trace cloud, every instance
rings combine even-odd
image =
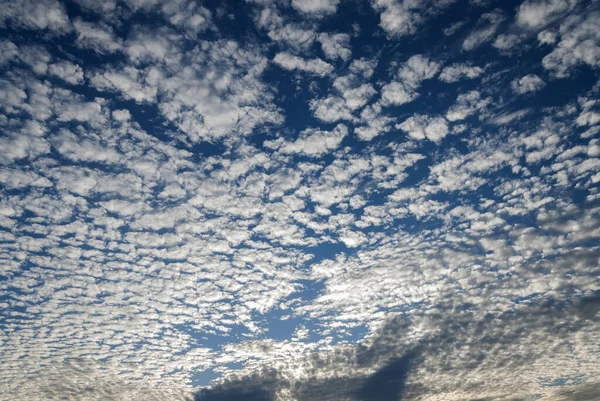
[[[491,10],[489,2],[456,3],[449,14],[439,17],[452,1],[376,1],[374,21],[348,19],[332,28],[333,11],[297,12],[291,2],[256,0],[234,7],[224,4],[153,0],[103,1],[78,0],[72,3],[12,3],[1,10],[5,39],[0,42],[0,231],[2,276],[0,284],[0,399],[125,400],[386,400],[409,399],[470,400],[592,400],[598,389],[598,268],[600,229],[600,122],[594,73],[595,5],[580,4],[566,12],[548,12],[535,27],[513,24],[504,33],[501,21],[518,21],[519,8],[494,11],[474,26],[474,32],[500,27],[481,43],[509,44],[520,39],[518,75],[512,58],[494,51],[460,52],[462,16]],[[570,89],[551,101],[542,98],[562,75],[574,77]],[[65,12],[65,27],[37,14],[38,10]],[[445,21],[456,36],[430,41],[444,32],[426,26]],[[407,19],[407,26],[388,19],[396,13]],[[525,2],[530,7],[549,7],[555,2]]]
[[[538,76],[534,74],[529,74],[527,75],[516,79],[511,82],[511,87],[514,93],[519,94],[523,94],[537,91],[541,89],[545,86],[545,82]]]
[[[577,4],[577,0],[526,0],[519,6],[516,18],[517,24],[529,29],[538,29],[543,27],[561,17],[567,12],[572,10]]]
[[[321,120],[327,122],[336,122],[340,120],[354,120],[350,109],[346,106],[346,102],[340,97],[331,96],[324,99],[318,100],[311,102],[311,109],[316,117]]]
[[[3,3],[3,9],[0,13],[0,26],[5,27],[6,25],[13,26],[17,28],[35,30],[46,30],[58,34],[63,34],[71,31],[71,24],[64,7],[60,2],[53,0],[17,0]]]
[[[464,39],[462,46],[463,50],[470,51],[491,40],[496,34],[505,18],[502,12],[498,9],[496,10],[482,14],[477,23],[477,27]]]
[[[448,133],[448,125],[446,120],[441,117],[431,118],[424,115],[417,115],[409,118],[397,126],[397,128],[401,129],[409,134],[410,137],[414,139],[421,140],[426,138],[434,142],[439,143]]]
[[[77,35],[76,43],[78,47],[91,49],[99,53],[112,53],[121,50],[122,46],[121,40],[115,36],[113,30],[109,26],[105,26],[101,24],[95,24],[84,21],[80,19],[76,19],[73,23],[74,28]]]
[[[474,90],[463,94],[458,95],[456,102],[453,106],[450,107],[446,115],[446,119],[452,122],[465,119],[477,111],[482,110],[491,103],[491,98],[482,98],[479,91]]]
[[[426,314],[410,314],[391,316],[363,343],[353,346],[341,345],[326,353],[308,355],[287,365],[281,363],[278,370],[250,371],[247,376],[239,376],[198,394],[196,400],[228,399],[232,397],[253,400],[272,400],[284,397],[300,400],[314,399],[343,400],[350,398],[367,401],[375,399],[382,400],[411,399],[426,395],[432,389],[446,399],[456,400],[475,397],[491,399],[519,394],[524,399],[540,394],[549,399],[587,400],[595,391],[597,383],[575,385],[568,389],[536,386],[537,378],[528,374],[531,365],[539,366],[548,359],[545,349],[557,336],[552,330],[552,323],[563,320],[569,312],[579,316],[593,316],[598,303],[590,298],[562,306],[550,301],[544,305],[532,305],[522,306],[513,311],[498,312],[484,322],[473,322],[469,304],[463,305],[468,311],[462,312],[450,308],[459,306],[456,301],[447,300],[447,304]],[[577,341],[574,333],[585,327],[590,329],[598,324],[597,319],[577,321],[574,317],[558,335],[564,341]],[[519,354],[519,362],[504,366],[505,361]],[[518,386],[504,379],[520,377]],[[456,383],[456,374],[461,376],[462,382]],[[568,361],[567,366],[572,367],[574,362]],[[523,344],[529,347],[523,350]]]
[[[288,142],[281,138],[269,141],[265,141],[264,145],[268,148],[273,149],[285,154],[303,154],[315,157],[321,156],[328,153],[337,148],[348,134],[348,130],[346,126],[342,124],[338,124],[332,131],[321,131],[314,129],[307,129],[302,131],[297,139],[292,142]]]
[[[584,16],[580,15],[574,15],[567,17],[565,21],[560,25],[559,31],[561,38],[558,44],[553,51],[544,57],[542,61],[544,68],[548,70],[555,76],[559,78],[567,77],[571,75],[576,67],[582,64],[587,65],[592,68],[596,68],[600,65],[598,61],[600,52],[600,38],[597,33],[600,26],[599,20],[600,14],[596,11],[591,11]]]
[[[336,12],[340,0],[292,0],[292,6],[297,10],[304,13],[311,14],[331,14]]]
[[[282,52],[275,55],[272,62],[289,71],[298,70],[304,72],[306,72],[323,77],[329,74],[333,71],[333,66],[318,58],[309,60],[304,59],[286,52]]]
[[[318,39],[321,44],[322,49],[328,59],[334,60],[338,58],[344,60],[348,60],[351,56],[350,35],[342,33],[334,34],[322,33],[318,35]]]
[[[382,97],[382,103],[385,105],[400,105],[411,102],[420,96],[417,91],[420,87],[422,81],[434,78],[440,70],[440,64],[422,55],[415,55],[408,59],[401,67],[398,72],[396,77],[397,81],[394,81],[384,86],[381,91]]]
[[[49,65],[48,74],[56,76],[68,83],[72,85],[82,84],[84,80],[83,70],[79,65],[66,61],[59,62]]]
[[[453,83],[463,79],[473,79],[481,76],[484,72],[483,68],[463,63],[457,63],[452,65],[444,67],[442,71],[439,76],[439,80],[448,83]]]
[[[416,34],[421,27],[431,16],[440,12],[445,8],[453,3],[455,0],[447,0],[439,2],[425,1],[411,2],[407,2],[392,0],[373,0],[372,3],[373,8],[380,12],[380,27],[385,30],[388,35],[400,37]]]
[[[137,102],[151,102],[155,100],[157,92],[157,84],[160,78],[160,71],[156,69],[151,69],[144,71],[139,70],[132,66],[129,66],[122,69],[107,69],[93,73],[90,77],[90,81],[95,88],[101,91],[118,91],[127,99],[131,99]]]

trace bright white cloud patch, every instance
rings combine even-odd
[[[433,118],[423,115],[418,115],[409,118],[401,124],[398,125],[399,128],[408,133],[409,136],[417,140],[421,140],[426,138],[434,142],[440,142],[448,133],[448,125],[446,119],[438,117]]]
[[[537,91],[541,89],[545,86],[545,82],[538,76],[534,74],[530,74],[517,79],[511,82],[511,86],[513,91],[518,94],[523,94]]]
[[[348,60],[351,56],[350,37],[348,34],[341,33],[337,34],[333,34],[321,33],[318,40],[321,44],[322,49],[328,59],[334,60],[340,58],[344,60]]]
[[[337,148],[348,133],[347,127],[343,124],[339,124],[331,132],[308,129],[301,132],[299,138],[292,142],[286,142],[281,138],[277,140],[266,141],[265,146],[269,148],[285,154],[305,154],[311,156],[320,156]]]
[[[519,6],[517,16],[517,23],[522,26],[531,29],[541,28],[552,22],[574,8],[578,2],[577,0],[526,0]]]
[[[309,14],[329,14],[335,12],[340,1],[341,0],[292,0],[292,6],[297,10]]]
[[[325,76],[333,71],[333,67],[326,62],[320,59],[313,59],[307,60],[289,53],[279,53],[274,57],[273,62],[280,66],[280,67],[290,71],[297,70],[321,76]]]
[[[396,77],[397,81],[389,83],[382,88],[382,100],[385,105],[400,105],[411,102],[416,99],[419,95],[417,91],[421,85],[421,82],[435,77],[438,72],[440,67],[438,63],[422,55],[415,55],[406,61],[399,70]]]
[[[462,63],[458,63],[445,67],[439,75],[439,79],[444,82],[451,83],[457,82],[463,79],[472,79],[476,78],[480,76],[484,73],[484,69],[480,67]]]

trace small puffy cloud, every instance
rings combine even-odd
[[[298,50],[306,50],[311,47],[314,42],[317,38],[316,32],[311,29],[305,29],[304,27],[293,24],[287,24],[278,26],[271,29],[268,34],[271,40],[275,41],[287,46],[291,49]]]
[[[363,107],[376,92],[372,85],[364,83],[362,79],[353,74],[337,78],[334,82],[334,88],[339,91],[346,102],[346,106],[352,110],[355,110],[361,107]]]
[[[290,71],[297,70],[309,73],[323,77],[329,74],[333,71],[333,66],[322,60],[317,58],[308,60],[291,54],[287,52],[281,52],[274,57],[273,62],[282,68]]]
[[[441,81],[448,83],[453,83],[463,79],[473,79],[478,77],[483,74],[484,70],[483,68],[465,63],[456,63],[449,66],[444,67],[438,78]]]
[[[310,107],[316,117],[321,120],[327,122],[335,122],[341,120],[352,120],[353,118],[351,111],[347,106],[345,100],[336,96],[331,96],[326,98],[312,101]]]
[[[440,64],[437,62],[430,59],[429,57],[419,54],[411,57],[403,64],[398,73],[398,78],[413,87],[419,86],[422,81],[434,78],[440,68]]]
[[[500,10],[495,10],[491,12],[483,14],[478,21],[477,26],[464,40],[462,46],[463,50],[469,51],[478,47],[482,44],[491,40],[499,29],[500,25],[504,20],[504,16]]]
[[[417,140],[421,140],[426,138],[434,142],[439,143],[448,133],[448,122],[442,117],[436,117],[432,118],[425,115],[416,115],[409,118],[402,123],[397,125],[396,127],[408,133],[410,137]]]
[[[72,85],[82,84],[84,80],[83,70],[79,65],[72,63],[68,61],[63,61],[49,65],[48,73],[55,76]]]
[[[130,120],[131,116],[130,112],[129,111],[124,109],[119,109],[121,110],[113,110],[111,114],[112,114],[113,119],[120,122],[125,122]]]
[[[417,91],[420,86],[422,81],[434,78],[439,71],[440,64],[422,55],[414,55],[402,65],[397,74],[396,81],[389,83],[382,88],[382,103],[385,105],[400,105],[411,102],[416,99],[419,95]]]
[[[114,150],[92,139],[81,138],[66,130],[62,130],[51,138],[51,142],[54,148],[63,156],[71,160],[81,162],[88,162],[92,161],[97,162],[112,163],[116,163],[121,160],[121,156]]]
[[[155,100],[157,92],[157,86],[160,76],[160,72],[155,69],[150,69],[145,71],[139,70],[131,66],[120,69],[109,69],[93,73],[90,78],[92,85],[97,89],[103,91],[115,91],[120,93],[124,98],[134,100],[139,103],[144,102],[150,102]]]
[[[101,54],[108,53],[113,53],[120,50],[122,48],[122,44],[120,38],[117,38],[111,28],[98,23],[92,23],[76,19],[73,23],[77,37],[75,42],[78,47],[89,49]]]
[[[474,90],[463,94],[458,95],[456,103],[452,106],[451,106],[446,115],[446,119],[452,122],[462,120],[476,112],[484,108],[491,103],[491,98],[482,98],[479,91]]]
[[[537,36],[538,42],[541,44],[554,44],[557,40],[557,36],[555,32],[548,30],[544,30],[546,31],[539,32]]]
[[[537,91],[541,89],[545,86],[545,82],[538,76],[534,74],[530,74],[516,79],[511,82],[511,87],[514,93],[519,94],[523,94]]]
[[[380,12],[380,26],[389,36],[398,37],[413,35],[417,33],[420,28],[428,19],[444,10],[448,6],[455,2],[455,0],[433,1],[435,0],[408,1],[392,0],[372,0],[371,2],[374,9]]]
[[[412,87],[408,87],[404,84],[400,82],[391,82],[383,87],[381,93],[382,99],[382,103],[387,106],[388,105],[400,105],[411,102],[416,99],[419,95]]]
[[[361,111],[360,118],[361,125],[356,127],[354,131],[360,140],[369,141],[381,134],[390,131],[390,130],[395,119],[391,117],[382,114],[382,107],[380,103],[376,103],[366,107]]]
[[[212,25],[212,16],[209,10],[197,2],[189,0],[170,0],[162,3],[159,8],[159,11],[168,22],[182,30],[192,37],[200,32],[205,30]]]
[[[598,124],[600,121],[600,113],[599,113],[592,111],[585,111],[580,114],[576,120],[576,124],[580,126],[590,126]]]
[[[141,63],[162,62],[169,56],[178,56],[179,48],[169,35],[162,31],[151,31],[140,27],[136,27],[130,37],[125,43],[124,52],[128,55],[130,60],[135,64]]]
[[[47,154],[50,150],[50,146],[47,140],[43,137],[46,132],[46,127],[36,121],[30,120],[24,124],[20,132],[15,132],[11,134],[0,137],[0,164],[10,164],[17,160],[26,159],[34,159],[41,155]]]
[[[307,14],[316,15],[331,14],[336,12],[340,0],[292,0],[292,5],[296,10]]]
[[[381,11],[380,18],[380,25],[389,35],[396,36],[405,36],[415,34],[422,23],[424,18],[418,11],[413,9],[409,6],[405,6],[404,2],[389,0],[373,0],[373,7]]]
[[[0,40],[0,67],[12,60],[16,58],[18,54],[18,49],[16,45],[12,42],[8,40]]]
[[[523,40],[520,36],[513,34],[499,34],[492,46],[500,51],[508,51],[516,47]]]
[[[519,6],[516,18],[517,24],[528,29],[536,29],[544,26],[555,20],[574,8],[578,2],[577,0],[526,0]]]
[[[318,39],[321,44],[322,49],[327,58],[333,60],[339,58],[343,60],[348,60],[351,56],[350,35],[343,33],[333,34],[325,33],[321,33],[318,37]]]
[[[342,124],[338,124],[332,131],[323,131],[316,129],[307,129],[302,131],[297,139],[291,142],[287,141],[282,138],[275,140],[265,142],[264,146],[284,154],[301,154],[313,157],[321,156],[338,148],[342,141],[348,135],[348,128]]]

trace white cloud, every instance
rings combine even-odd
[[[421,140],[426,138],[434,142],[439,143],[448,133],[448,126],[447,122],[444,118],[440,117],[431,118],[431,117],[424,115],[417,115],[409,118],[397,126],[397,128],[401,129],[409,134],[410,137],[414,139]]]
[[[304,13],[311,14],[331,14],[336,12],[340,0],[292,0],[292,5],[295,9]]]
[[[346,102],[346,106],[352,110],[355,110],[362,107],[377,93],[373,86],[364,82],[362,78],[352,74],[342,77],[336,78],[333,85],[335,89],[339,91]]]
[[[409,103],[416,99],[420,95],[412,88],[407,86],[400,82],[392,82],[386,85],[381,89],[382,103],[385,105],[400,105],[404,104]]]
[[[63,61],[49,65],[48,73],[58,77],[64,81],[72,85],[82,84],[84,80],[83,71],[81,67],[68,61]]]
[[[96,141],[90,139],[80,138],[67,130],[63,130],[51,138],[51,142],[54,148],[62,155],[74,161],[87,162],[92,161],[110,163],[116,163],[121,160],[121,156],[114,150],[107,147]]]
[[[151,68],[145,71],[139,70],[131,66],[120,69],[109,69],[98,71],[90,76],[90,80],[93,86],[102,91],[118,91],[127,99],[131,99],[137,102],[151,102],[155,100],[157,92],[157,84],[161,77],[161,73],[157,69]]]
[[[373,0],[373,7],[381,11],[380,18],[380,25],[389,35],[405,36],[415,34],[422,23],[424,18],[417,10],[411,9],[411,7],[405,7],[403,2],[387,0]]]
[[[462,46],[463,50],[470,51],[491,40],[495,35],[499,29],[501,24],[504,20],[504,14],[499,10],[495,10],[491,12],[483,14],[478,21],[477,26],[464,40]]]
[[[529,74],[527,75],[516,79],[511,82],[511,87],[514,93],[519,94],[523,94],[537,91],[541,89],[545,86],[545,82],[538,76],[534,74]]]
[[[120,50],[122,47],[121,39],[117,38],[110,27],[83,21],[80,19],[76,19],[73,24],[77,36],[76,43],[79,47],[91,49],[99,53],[113,53]]]
[[[553,44],[557,41],[557,36],[555,32],[547,30],[546,30],[539,33],[538,32],[537,38],[540,44]]]
[[[472,79],[476,78],[480,76],[484,73],[484,69],[480,67],[464,63],[456,63],[449,66],[444,67],[442,71],[439,76],[439,80],[449,83],[453,83],[463,79]]]
[[[519,6],[516,18],[516,20],[519,25],[529,29],[535,29],[542,28],[574,8],[578,1],[576,0],[526,0]]]
[[[397,81],[389,83],[382,88],[382,101],[384,105],[400,105],[411,102],[419,96],[418,90],[422,81],[434,78],[440,70],[440,64],[422,55],[416,55],[411,57],[402,65],[397,74]]]
[[[62,34],[68,32],[71,28],[71,24],[64,7],[61,3],[55,0],[16,0],[14,1],[5,2],[1,5],[3,9],[0,13],[0,26],[12,25],[18,28],[22,28],[36,30],[48,30],[55,33]]]
[[[325,76],[329,74],[333,71],[333,66],[322,60],[317,58],[307,60],[286,52],[282,52],[275,55],[273,62],[285,69],[289,71],[298,70],[320,76]]]
[[[542,61],[544,67],[557,77],[562,78],[570,76],[575,68],[581,64],[586,64],[594,69],[600,67],[600,36],[598,33],[600,30],[600,12],[591,12],[583,16],[577,15],[573,15],[565,19],[560,26],[559,32],[561,38],[558,44],[551,53],[545,56]]]
[[[351,56],[352,53],[350,43],[350,35],[343,33],[332,34],[326,33],[320,33],[318,39],[321,44],[322,49],[327,58],[333,60],[339,58],[343,60],[348,60]]]
[[[338,148],[342,141],[348,135],[348,130],[346,126],[342,124],[338,124],[332,131],[323,131],[315,129],[309,129],[303,130],[295,141],[287,141],[282,138],[275,140],[265,141],[264,146],[271,149],[275,150],[284,154],[302,154],[315,157],[321,156],[330,152]]]
[[[18,49],[16,45],[12,42],[8,40],[0,40],[0,67],[6,64],[17,57],[18,53]]]
[[[346,102],[342,98],[333,96],[322,99],[315,100],[310,103],[310,107],[316,117],[321,120],[327,122],[335,122],[341,120],[352,120],[354,119],[349,108],[346,106]]]
[[[446,119],[452,122],[465,119],[477,111],[483,109],[491,103],[491,98],[482,98],[479,91],[474,90],[463,94],[458,95],[456,103],[450,107],[446,115]]]
[[[380,27],[385,30],[388,35],[400,37],[416,34],[421,27],[428,19],[444,10],[447,7],[455,2],[455,0],[433,1],[428,0],[414,1],[386,0],[372,0],[372,5],[376,10],[380,12]]]
[[[493,47],[501,51],[505,52],[510,50],[514,48],[523,41],[523,37],[513,34],[499,34],[493,44]]]
[[[600,121],[600,113],[592,111],[585,111],[580,114],[576,120],[577,125],[582,126],[594,125],[599,123]]]

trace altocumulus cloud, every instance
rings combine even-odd
[[[582,0],[440,1],[361,0],[355,1],[239,1],[223,2],[135,0],[2,1],[0,21],[0,400],[360,401],[442,401],[491,400],[596,401],[600,392],[600,68],[599,4]]]

